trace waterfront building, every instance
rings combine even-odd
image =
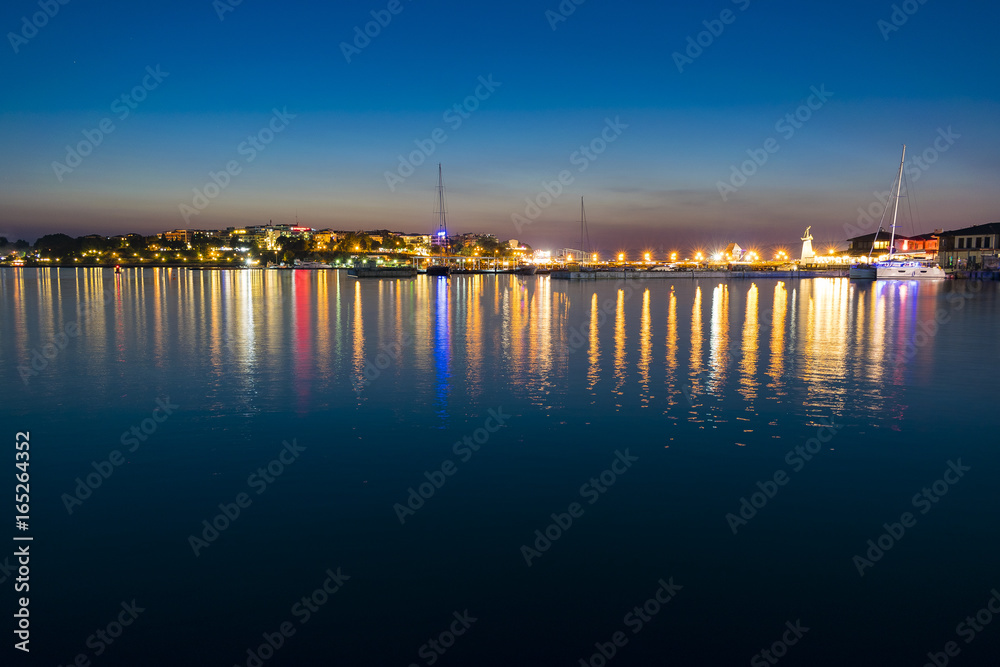
[[[1000,268],[1000,256],[998,256],[998,243],[1000,243],[1000,222],[993,222],[940,233],[938,259],[941,266],[945,268],[959,270],[993,269]]]
[[[270,220],[268,225],[246,227],[246,234],[259,246],[267,250],[275,250],[281,247],[280,238],[301,238],[309,240],[315,231],[311,228],[282,224],[273,224]]]
[[[198,230],[182,229],[176,229],[171,231],[162,233],[161,235],[164,241],[179,241],[189,245],[193,239],[194,235]]]
[[[405,243],[416,246],[429,246],[431,243],[431,234],[404,234],[400,236]]]
[[[889,253],[890,231],[882,230],[878,232],[867,234],[847,239],[848,245],[847,254],[853,256],[877,256]],[[915,239],[896,233],[894,239],[894,253],[924,251],[924,242],[922,241],[918,244],[914,244]],[[920,245],[919,250],[914,250],[913,245]]]
[[[314,250],[321,252],[332,250],[333,248],[342,237],[340,233],[327,229],[315,232],[312,236]]]

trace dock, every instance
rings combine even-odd
[[[848,277],[848,269],[822,270],[729,271],[725,270],[715,271],[711,270],[639,271],[553,271],[551,275],[552,279],[563,280],[677,280],[696,279],[791,279]]]

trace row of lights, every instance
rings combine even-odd
[[[762,260],[756,251],[748,251],[742,257],[743,260],[753,262]],[[777,252],[773,258],[777,261],[783,261],[788,260],[788,256],[786,252],[782,250]],[[699,251],[695,254],[694,261],[705,261],[705,254]],[[674,262],[678,261],[678,252],[672,252],[669,256],[669,261]],[[724,257],[722,253],[717,253],[712,256],[713,261],[722,261]],[[643,256],[646,263],[652,262],[652,253],[646,252]],[[618,262],[622,262],[626,261],[626,253],[618,253],[617,258]],[[592,256],[592,261],[597,262],[599,254],[595,253]],[[573,261],[573,255],[571,254],[567,256],[568,261]],[[725,255],[725,259],[731,259],[731,255]]]

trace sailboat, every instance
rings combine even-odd
[[[896,186],[896,192],[893,210],[888,259],[866,264],[862,263],[856,263],[849,268],[849,279],[872,280],[877,279],[881,280],[894,279],[910,280],[919,279],[937,279],[946,277],[944,272],[937,263],[911,257],[895,259],[892,257],[895,252],[894,239],[905,157],[906,146],[904,144]],[[875,247],[878,236],[882,229],[882,220],[872,242],[872,247],[869,253],[869,260]],[[888,201],[883,214],[883,220],[888,209]]]
[[[446,219],[444,196],[444,190],[441,165],[439,162],[438,208],[439,218],[439,227],[434,242],[437,245],[442,246],[444,254],[447,255],[449,248]],[[433,264],[428,266],[426,270],[426,275],[430,276],[447,277],[451,274],[451,268],[447,263],[448,259],[443,259],[444,263],[439,265]]]
[[[911,258],[893,259],[895,230],[906,149],[904,144],[897,180],[897,188],[894,206],[889,247],[889,255],[887,260],[877,262],[873,264],[877,280],[891,280],[895,279],[908,280],[941,279],[947,277],[944,271],[937,263],[921,259]]]

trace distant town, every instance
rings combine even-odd
[[[526,264],[561,266],[569,264],[632,265],[643,267],[694,265],[709,267],[739,264],[743,268],[770,268],[793,265],[835,268],[888,256],[891,233],[882,230],[846,239],[847,250],[828,248],[813,253],[811,244],[803,243],[802,252],[792,246],[764,250],[729,242],[725,247],[612,253],[604,256],[590,248],[564,248],[538,251],[516,239],[501,239],[492,234],[411,234],[386,230],[356,231],[317,229],[291,224],[269,224],[216,230],[176,229],[151,235],[131,234],[108,236],[92,234],[75,238],[61,233],[43,235],[34,243],[0,237],[0,266],[170,266],[241,267],[291,266],[319,262],[342,268],[364,261],[390,265],[435,262],[517,265]],[[893,256],[908,255],[936,261],[948,271],[1000,270],[1000,223],[995,222],[946,231],[941,229],[917,236],[894,235]]]
[[[360,257],[393,263],[410,263],[417,257],[450,256],[524,262],[543,258],[540,254],[512,239],[502,241],[492,234],[460,234],[440,240],[431,234],[408,234],[386,230],[361,231],[323,230],[288,224],[269,224],[218,230],[177,229],[147,236],[135,233],[111,236],[93,234],[74,238],[62,233],[43,235],[33,245],[23,240],[13,241],[0,236],[0,264],[32,266],[114,266],[201,265],[223,267],[282,265],[292,266],[297,261],[317,261],[340,265],[351,265]]]

